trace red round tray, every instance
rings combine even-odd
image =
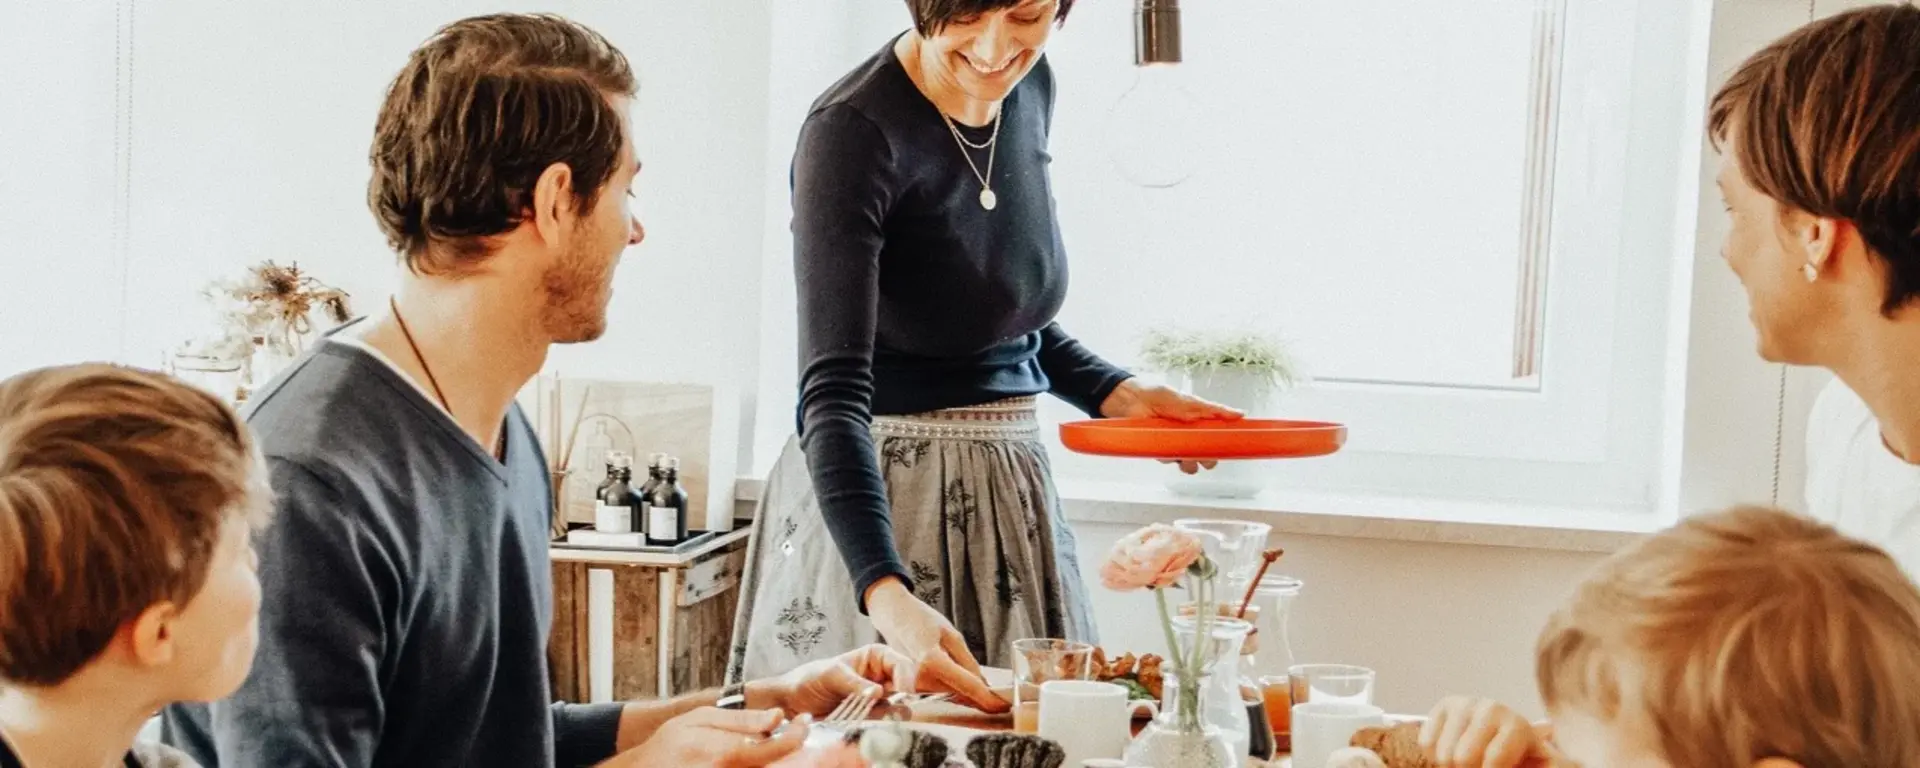
[[[1348,435],[1345,425],[1328,422],[1265,419],[1211,420],[1190,423],[1158,418],[1102,419],[1064,423],[1060,426],[1062,443],[1071,451],[1090,455],[1177,460],[1258,460],[1314,457],[1331,454],[1341,449]]]

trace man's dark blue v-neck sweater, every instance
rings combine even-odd
[[[526,416],[515,406],[506,418],[504,461],[488,454],[442,410],[395,370],[363,349],[329,339],[256,398],[247,417],[267,458],[276,501],[273,519],[256,538],[263,593],[259,648],[250,677],[234,696],[212,705],[178,705],[165,712],[165,739],[209,768],[286,768],[310,766],[443,766],[535,768],[592,764],[613,755],[621,706],[552,705],[546,651],[553,604],[548,542],[550,481],[545,460]]]

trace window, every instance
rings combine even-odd
[[[1144,330],[1161,324],[1253,326],[1289,337],[1319,383],[1288,398],[1285,416],[1338,419],[1352,425],[1352,453],[1334,460],[1274,467],[1288,485],[1638,505],[1648,500],[1655,445],[1675,184],[1682,141],[1660,142],[1659,126],[1679,127],[1680,93],[1667,85],[1684,64],[1684,45],[1656,48],[1685,19],[1682,4],[1643,3],[1638,9],[1588,0],[1405,3],[1399,0],[1224,1],[1187,7],[1185,81],[1209,116],[1208,158],[1194,178],[1168,191],[1123,185],[1105,152],[1107,110],[1131,82],[1129,14],[1091,2],[1056,39],[1051,55],[1062,84],[1053,144],[1062,225],[1075,265],[1075,288],[1061,322],[1095,350],[1127,362]],[[1117,478],[1138,469],[1065,456],[1062,474]]]
[[[1206,111],[1206,161],[1192,180],[1168,190],[1127,186],[1107,157],[1109,111],[1133,80],[1130,3],[1083,2],[1048,51],[1061,85],[1052,140],[1054,184],[1076,281],[1061,322],[1097,352],[1130,364],[1142,333],[1158,324],[1256,326],[1291,339],[1318,382],[1285,398],[1284,415],[1345,421],[1353,430],[1349,451],[1331,459],[1274,466],[1275,481],[1294,487],[1644,507],[1652,501],[1657,469],[1675,257],[1676,221],[1688,153],[1699,141],[1687,114],[1690,6],[1653,0],[1626,5],[1598,0],[1294,0],[1214,0],[1186,5],[1184,82]],[[765,449],[791,428],[793,330],[787,278],[788,241],[770,235],[758,467],[772,460]],[[1060,454],[1055,467],[1064,478],[1138,479],[1140,465]],[[894,31],[906,22],[893,4],[871,4],[854,26]],[[867,42],[814,55],[847,66],[884,43],[886,31]],[[792,134],[775,127],[773,145],[790,149]],[[792,84],[810,98],[827,81]],[[1051,418],[1075,418],[1068,408],[1052,404]]]

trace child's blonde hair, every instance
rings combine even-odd
[[[1693,518],[1612,556],[1579,586],[1571,601],[1551,618],[1538,643],[1536,672],[1541,694],[1550,709],[1575,708],[1605,719],[1638,718],[1647,724],[1669,763],[1692,768],[1747,768],[1763,758],[1787,758],[1810,768],[1920,766],[1920,592],[1885,552],[1811,520],[1773,509],[1745,507]]]

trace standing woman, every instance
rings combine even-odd
[[[920,688],[951,690],[983,709],[1006,708],[981,682],[978,662],[1009,667],[1012,641],[1030,637],[1095,640],[1086,591],[1040,437],[1034,396],[1050,392],[1092,415],[1109,417],[1234,418],[1239,414],[1161,387],[1145,386],[1084,348],[1053,321],[1065,298],[1068,273],[1047,167],[1055,81],[1042,50],[1075,0],[906,0],[914,26],[844,77],[817,99],[801,130],[792,170],[795,255],[800,331],[799,430],[771,474],[757,515],[730,669],[732,679],[754,679],[853,648],[877,634],[919,664]]]

